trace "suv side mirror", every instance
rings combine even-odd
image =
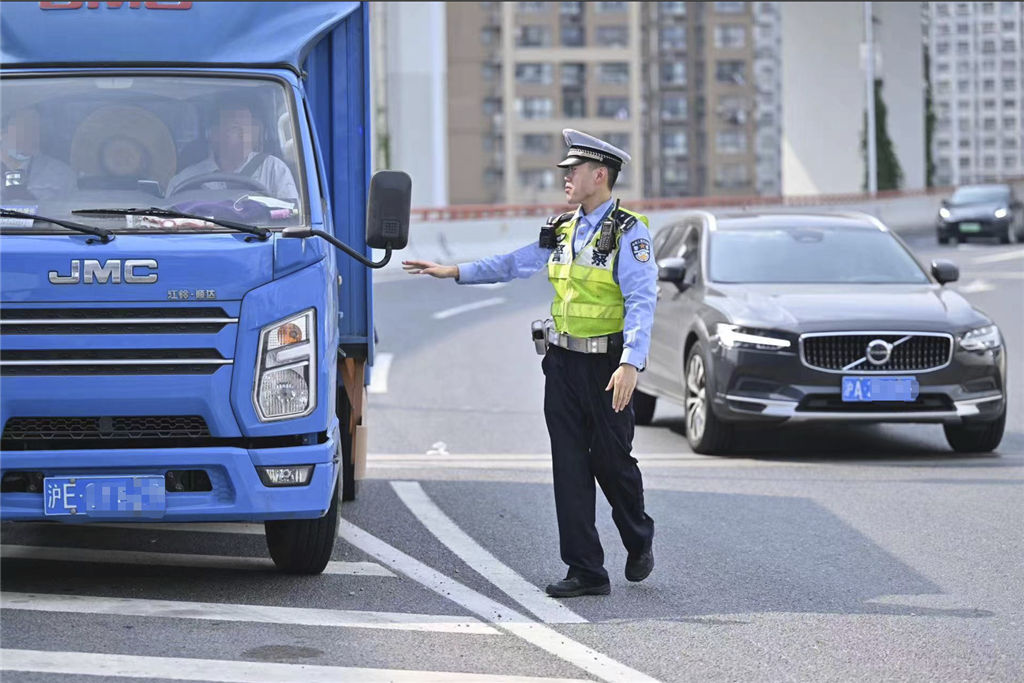
[[[658,277],[659,281],[674,283],[681,292],[684,288],[684,281],[686,273],[685,262],[682,258],[667,258],[659,264],[659,270]]]
[[[959,278],[959,269],[953,262],[946,260],[932,260],[931,269],[932,274],[939,283],[943,285],[948,283],[957,281]]]
[[[395,250],[404,249],[408,243],[411,203],[411,178],[407,173],[400,171],[381,170],[372,175],[370,182],[367,212],[365,240],[368,246],[375,249],[385,249],[389,246]]]

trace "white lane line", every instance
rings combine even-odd
[[[388,387],[388,378],[394,356],[392,353],[378,353],[375,357],[374,364],[371,370],[371,382],[367,389],[369,394],[383,394],[387,393]]]
[[[148,657],[143,656],[2,649],[0,653],[0,670],[24,672],[185,681],[206,681],[217,683],[335,683],[342,681],[356,681],[366,683],[583,683],[578,680],[518,676],[379,669],[298,664],[288,664],[183,658]]]
[[[76,548],[8,545],[1,545],[0,550],[0,559],[23,559],[27,560],[142,565],[252,571],[276,571],[276,565],[268,558],[216,556],[133,551],[99,550]],[[325,570],[324,574],[341,575],[394,577],[393,573],[378,564],[370,562],[345,562],[331,561]]]
[[[395,482],[390,483],[401,500],[428,530],[450,550],[468,565],[518,603],[546,623],[588,623],[585,619],[568,609],[564,604],[549,597],[539,588],[526,580],[480,545],[449,518],[429,497],[418,482]]]
[[[977,257],[971,259],[971,263],[981,264],[994,263],[1018,259],[1024,259],[1024,249],[1017,249],[1009,251]]]
[[[464,313],[502,304],[507,300],[503,297],[495,297],[447,309],[433,314],[434,320],[442,320]]]
[[[956,289],[959,292],[965,294],[979,293],[996,289],[996,286],[982,279],[976,279]]]
[[[610,683],[657,683],[655,679],[628,667],[595,650],[575,641],[544,624],[537,623],[525,616],[457,582],[366,532],[342,518],[339,522],[339,534],[345,541],[377,559],[389,567],[405,575],[489,622],[495,624],[534,645],[582,669],[588,673]]]
[[[472,617],[363,611],[178,601],[9,592],[1,592],[0,599],[3,609],[26,611],[187,619],[290,625],[490,635],[504,634]]]

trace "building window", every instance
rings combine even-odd
[[[585,44],[585,34],[582,26],[572,25],[562,25],[560,31],[561,45],[565,47],[583,47]]]
[[[986,110],[994,110],[996,107],[996,101],[991,99],[983,101],[983,108]]]
[[[685,96],[666,94],[661,101],[661,121],[686,121],[688,113],[688,102]]]
[[[503,184],[503,175],[502,171],[488,167],[483,174],[483,178],[484,186],[489,189],[495,189],[500,188]]]
[[[1017,106],[1017,102],[1013,99],[1004,99],[1002,103],[1003,108],[1009,110],[1015,110]]]
[[[688,145],[687,134],[684,130],[663,132],[661,136],[662,153],[665,155],[684,156],[688,154]]]
[[[996,63],[995,59],[989,58],[984,58],[982,62],[981,70],[986,73],[990,72],[994,72],[996,69]],[[969,65],[968,68],[964,70],[969,72]]]
[[[962,23],[957,26],[957,35],[967,35],[970,33],[971,25],[966,23]]]
[[[1004,39],[1002,42],[1002,51],[1005,53],[1012,53],[1016,52],[1017,48],[1017,44],[1015,40],[1011,39]]]
[[[936,10],[937,15],[941,17],[949,17],[949,12],[948,3],[943,2],[939,2],[935,4]]]
[[[957,62],[957,74],[966,74],[970,73],[971,69],[971,63],[966,60],[962,60]]]
[[[958,118],[958,127],[960,132],[966,133],[971,131],[971,120],[968,118]]]
[[[1006,155],[1008,156],[1004,156],[1003,163],[1004,167],[1008,169],[1016,168],[1017,162],[1017,157],[1010,155]]]
[[[517,27],[516,36],[516,43],[517,47],[546,47],[550,45],[550,32],[549,27],[540,25],[527,25]]]
[[[715,26],[714,39],[715,48],[732,49],[736,49],[745,47],[746,39],[746,30],[745,26],[736,24],[722,24]]]
[[[714,5],[716,12],[724,14],[735,14],[744,13],[746,2],[715,2]]]
[[[950,33],[950,26],[944,23],[936,25],[936,34],[939,36],[948,36]]]
[[[583,96],[574,95],[570,96],[563,96],[563,116],[567,118],[584,118],[586,115],[586,101]]]
[[[743,187],[749,185],[749,170],[747,165],[741,164],[719,164],[715,170],[715,182],[718,187],[725,188],[730,188]]]
[[[548,2],[517,2],[519,12],[526,13],[543,13],[548,11]]]
[[[581,88],[585,85],[586,68],[586,64],[566,63],[561,65],[561,86],[566,87]]]
[[[1015,91],[1017,83],[1015,78],[1004,78],[1002,81],[1002,87],[1003,91]]]
[[[992,117],[986,117],[983,122],[983,129],[988,132],[994,132],[997,127],[997,122],[996,118]]]
[[[485,46],[494,46],[498,44],[500,39],[500,29],[493,27],[485,27],[481,29],[481,43]]]
[[[602,47],[628,47],[628,26],[598,26],[596,29],[596,43]]]
[[[957,16],[968,16],[970,13],[970,3],[965,3],[961,2],[959,3],[955,3],[955,8]]]
[[[994,14],[995,10],[995,4],[997,3],[991,2],[983,2],[982,5],[982,13],[987,15]]]
[[[548,169],[530,169],[519,171],[519,182],[520,186],[526,189],[549,190],[555,188],[555,171]]]
[[[996,51],[996,44],[994,40],[984,40],[982,43],[982,47],[981,52],[984,54],[994,54]],[[966,54],[969,50],[968,43],[958,43],[958,51],[962,54]]]
[[[730,60],[726,61],[716,61],[716,80],[720,83],[734,84],[741,85],[745,83],[745,78],[744,74],[745,68],[745,62],[737,60]]]
[[[962,150],[969,150],[971,147],[971,141],[968,139],[960,139],[958,143],[958,148]],[[994,146],[994,140],[988,140],[992,142]]]
[[[629,99],[624,97],[598,97],[597,116],[603,118],[612,118],[620,120],[625,120],[629,119]]]
[[[625,84],[629,82],[629,64],[624,62],[619,63],[603,63],[598,66],[598,80],[600,83],[613,84]]]
[[[685,162],[673,161],[669,161],[663,165],[662,179],[664,184],[671,185],[684,185],[688,184],[688,167]]]
[[[485,115],[490,116],[501,113],[502,109],[502,99],[492,97],[484,99],[482,108]]]
[[[551,134],[524,134],[521,139],[521,149],[524,153],[533,154],[545,154],[551,152],[554,146],[554,136]]]
[[[663,85],[672,86],[686,86],[686,63],[682,61],[676,61],[674,62],[663,62],[661,65],[661,81]]]
[[[516,106],[517,112],[521,118],[528,120],[551,119],[553,112],[553,102],[551,97],[524,97],[516,99]]]
[[[1000,2],[1003,15],[1004,14],[1013,14],[1014,12],[1015,6],[1019,4],[1018,2]]]
[[[686,36],[686,31],[684,26],[669,26],[660,28],[660,48],[663,50],[685,50],[687,45]]]
[[[721,154],[736,154],[745,153],[747,148],[747,137],[745,132],[740,130],[727,130],[717,132],[716,137],[716,151]]]
[[[663,16],[670,16],[681,17],[686,16],[686,2],[660,2],[659,5],[660,11]]]
[[[935,69],[936,74],[947,74],[950,70],[950,64],[946,62],[937,62]]]
[[[957,87],[958,93],[963,94],[970,92],[970,80],[960,80]],[[990,92],[987,88],[985,92]],[[993,84],[994,87],[994,81]]]
[[[560,2],[560,14],[566,16],[577,16],[582,14],[583,8],[583,2]]]
[[[492,83],[501,79],[501,64],[486,63],[482,65],[482,77],[485,82]]]
[[[597,12],[604,13],[621,13],[626,11],[627,2],[596,2],[596,8]]]
[[[997,160],[995,156],[986,156],[984,159],[984,168],[988,169],[992,169],[996,168],[997,164]]]
[[[1012,117],[1005,117],[1003,120],[1003,129],[1011,131],[1016,129],[1017,125],[1016,119]]]
[[[738,96],[725,96],[719,98],[716,113],[724,122],[737,125],[741,125],[746,122],[747,106],[745,98]]]
[[[1001,67],[1003,71],[1009,71],[1011,72],[1016,70],[1016,61],[1012,59],[1004,59],[1001,63]]]
[[[516,65],[516,83],[520,85],[547,85],[551,84],[553,77],[553,65],[549,63],[521,63]]]
[[[945,55],[949,54],[950,50],[950,43],[946,41],[938,41],[935,46],[937,55]]]

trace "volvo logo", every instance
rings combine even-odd
[[[70,262],[70,275],[61,275],[55,270],[49,272],[48,277],[50,283],[55,285],[92,284],[121,284],[123,274],[123,282],[127,284],[147,284],[156,283],[158,279],[158,274],[154,272],[146,273],[146,270],[155,271],[158,267],[158,262],[153,259],[133,259],[125,260],[122,268],[122,261],[118,259],[108,260],[102,266],[98,260],[88,260],[80,261],[76,259]]]
[[[875,366],[880,366],[888,362],[891,356],[893,345],[881,339],[876,339],[867,344],[866,356],[868,361]]]

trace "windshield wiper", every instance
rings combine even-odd
[[[155,216],[195,220],[208,222],[223,227],[255,235],[264,241],[270,237],[271,231],[266,228],[233,221],[194,214],[179,212],[174,210],[155,207],[148,208],[115,208],[83,209],[71,211],[77,215],[119,215],[128,216],[133,215],[148,216]]]
[[[35,221],[41,221],[76,231],[96,236],[100,238],[103,243],[109,243],[113,238],[113,233],[105,229],[75,222],[67,221],[9,209],[0,209],[0,218],[12,218],[29,219]]]

